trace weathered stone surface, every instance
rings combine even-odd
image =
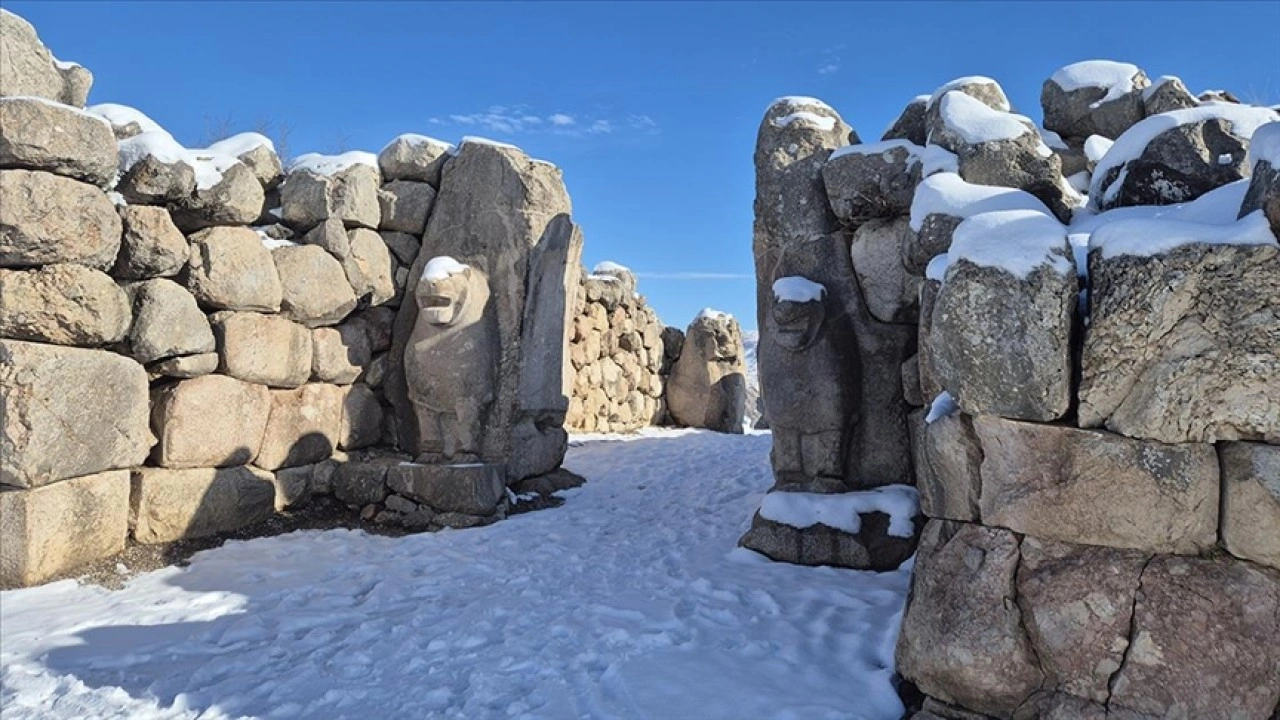
[[[190,249],[187,240],[172,221],[168,211],[162,207],[138,205],[129,205],[118,208],[124,230],[118,256],[110,273],[115,277],[127,280],[143,280],[158,277],[168,277],[176,275],[188,262]]]
[[[77,74],[68,70],[66,74],[60,72],[52,55],[39,39],[35,29],[28,21],[13,13],[6,11],[0,14],[0,96],[31,96],[82,106],[93,77],[82,68]]]
[[[376,444],[381,437],[382,429],[383,410],[375,393],[366,384],[358,383],[345,388],[342,400],[341,422],[337,442],[338,448],[342,450],[356,450]]]
[[[1280,329],[1280,317],[1273,310],[1280,305],[1280,250],[1273,246],[1212,246],[1200,244],[1181,247],[1154,257],[1123,255],[1108,258],[1101,249],[1090,253],[1090,323],[1085,335],[1080,388],[1079,424],[1083,427],[1103,426],[1123,435],[1174,443],[1244,439],[1280,443]]]
[[[908,141],[898,141],[851,147],[834,153],[821,170],[829,202],[834,213],[846,226],[855,227],[860,223],[873,218],[887,219],[904,216],[909,213],[915,189],[921,178],[922,166],[915,154],[922,148]]]
[[[1157,79],[1153,85],[1145,89],[1143,93],[1143,104],[1145,115],[1149,116],[1172,111],[1193,108],[1199,105],[1199,101],[1189,91],[1180,79],[1176,77],[1166,76]]]
[[[383,176],[387,181],[404,180],[418,181],[427,183],[438,189],[443,165],[450,159],[449,151],[453,146],[447,143],[420,135],[403,135],[396,138],[378,154],[378,164]]]
[[[915,233],[911,230],[909,221],[905,216],[889,220],[871,220],[861,225],[853,234],[851,245],[851,257],[867,309],[877,321],[889,323],[915,323],[918,319],[918,295],[921,278],[907,274],[902,258],[904,248],[913,241]]]
[[[110,556],[124,549],[129,527],[129,471],[117,470],[75,478],[33,489],[0,488],[0,546],[5,550],[0,555],[0,589],[39,584],[90,562]]]
[[[895,569],[911,555],[916,546],[916,537],[896,537],[888,534],[889,518],[882,513],[861,514],[859,532],[854,534],[820,524],[801,529],[773,521],[758,513],[753,517],[751,529],[738,541],[740,546],[756,551],[776,561],[809,566],[832,566],[863,570],[886,571]]]
[[[981,505],[983,522],[1046,539],[1175,553],[1195,553],[1212,547],[1216,541],[1219,487],[1217,458],[1211,446],[1194,444],[1168,445],[1126,438],[1105,432],[1080,430],[1071,427],[1017,422],[986,416],[974,419],[974,427],[983,449]]]
[[[1084,139],[1094,134],[1113,139],[1144,118],[1143,90],[1151,83],[1141,69],[1133,67],[1128,89],[1093,86],[1074,87],[1069,85],[1065,88],[1052,77],[1044,82],[1040,100],[1044,113],[1044,127],[1065,137]],[[1067,66],[1059,72],[1070,73],[1076,66]],[[1123,69],[1118,63],[1111,66],[1117,70]],[[1100,61],[1086,61],[1096,64]]]
[[[1138,551],[1043,541],[1027,535],[1021,543],[1022,562],[1017,573],[1018,601],[1030,639],[1045,675],[1047,685],[1085,699],[1105,703],[1110,695],[1109,681],[1121,666],[1128,648],[1134,600],[1141,574],[1151,555]]]
[[[207,318],[200,310],[194,297],[177,283],[164,279],[154,279],[125,285],[125,290],[132,308],[133,321],[128,334],[130,353],[139,362],[146,364],[176,356],[212,353],[217,347]]]
[[[398,262],[407,267],[412,265],[416,259],[422,243],[419,238],[403,232],[387,231],[379,231],[380,236]]]
[[[912,274],[922,275],[926,272],[929,262],[936,256],[949,250],[955,230],[963,220],[962,218],[940,213],[930,213],[921,221],[919,230],[915,232],[915,237],[904,247],[903,258],[904,267]]]
[[[196,192],[196,174],[192,165],[184,161],[163,162],[154,155],[147,155],[132,164],[121,176],[115,188],[130,204],[176,204],[184,201]]]
[[[282,216],[286,223],[301,230],[307,230],[330,218],[341,220],[346,227],[378,228],[380,216],[378,194],[380,179],[377,168],[356,162],[345,169],[329,175],[320,175],[304,169],[290,171],[281,187]]]
[[[187,233],[214,226],[251,224],[261,215],[265,199],[264,191],[255,174],[247,165],[237,161],[220,170],[221,177],[212,185],[205,187],[198,183],[193,193],[174,204],[172,212],[175,224]]]
[[[282,290],[281,313],[292,320],[311,328],[337,324],[356,308],[357,300],[340,262],[320,247],[312,245],[297,245],[278,248],[271,252]]]
[[[372,360],[372,354],[367,333],[358,324],[347,323],[333,328],[317,328],[312,331],[312,377],[314,381],[345,385],[349,385],[357,379]]]
[[[338,466],[332,478],[332,492],[337,499],[350,505],[361,506],[382,502],[388,497],[387,476],[389,469],[399,465],[404,459],[397,457],[374,457],[367,460],[347,462]]]
[[[271,408],[271,395],[265,386],[240,381],[228,376],[209,374],[165,386],[152,393],[151,426],[159,439],[150,458],[156,465],[172,468],[218,467],[248,464],[258,455]]]
[[[311,377],[312,357],[311,333],[308,329],[281,316],[242,312],[219,312],[210,317],[220,357],[219,372],[248,382],[286,388],[299,387]]]
[[[257,466],[269,470],[318,462],[330,456],[336,448],[340,434],[345,390],[337,386],[319,383],[311,383],[292,390],[271,390],[271,408],[261,448],[254,461]]]
[[[274,312],[280,309],[282,298],[282,289],[271,253],[251,229],[238,227],[213,227],[190,235],[191,250],[186,277],[186,285],[203,305],[217,309]]]
[[[348,281],[359,298],[367,297],[370,305],[379,305],[386,303],[397,295],[397,290],[394,280],[394,262],[387,247],[378,234],[370,230],[359,228],[348,232],[349,255],[341,259]]]
[[[1258,160],[1254,165],[1249,185],[1239,213],[1240,218],[1259,210],[1264,212],[1273,233],[1280,238],[1280,168],[1265,160]],[[1258,130],[1263,133],[1265,128]],[[1274,134],[1280,134],[1279,130]]]
[[[896,662],[898,671],[930,696],[995,716],[1008,717],[1042,684],[1044,678],[1025,630],[1014,581],[1019,559],[1018,538],[1006,530],[930,519],[922,534],[916,560],[912,590],[897,643]]]
[[[379,191],[378,196],[381,212],[380,230],[395,231],[416,235],[420,235],[424,232],[427,220],[433,207],[436,195],[435,189],[425,182],[416,182],[404,180],[397,180],[386,183]]]
[[[1248,443],[1228,442],[1219,446],[1222,477],[1221,518],[1221,536],[1224,547],[1235,556],[1280,569],[1280,447]]]
[[[312,464],[296,467],[282,468],[273,473],[274,497],[274,507],[277,512],[306,505],[310,501],[312,494],[312,479],[318,464]]]
[[[682,352],[672,369],[666,388],[667,405],[673,419],[681,425],[731,433],[743,433],[746,388],[745,361],[741,330],[736,320],[728,314],[704,311],[688,327]]]
[[[237,159],[251,170],[265,192],[276,189],[282,181],[284,176],[281,162],[273,146],[267,138],[259,135],[261,140],[250,149],[237,155]]]
[[[0,270],[0,336],[22,340],[91,347],[117,342],[128,332],[131,319],[130,304],[125,294],[107,274],[78,264],[56,264],[28,270]]]
[[[1041,266],[1022,279],[1000,268],[982,266],[961,258],[948,269],[933,309],[928,341],[933,369],[943,387],[950,391],[961,408],[970,415],[989,414],[1021,419],[1047,421],[1062,417],[1071,405],[1072,360],[1070,343],[1077,300],[1077,279],[1074,271],[1062,272],[1051,266]],[[1061,256],[1071,257],[1064,238]]]
[[[149,372],[158,375],[176,378],[193,378],[216,372],[219,362],[219,357],[216,352],[206,353],[172,358],[156,363],[148,368]]]
[[[16,168],[45,171],[104,187],[108,186],[116,174],[117,160],[116,140],[109,124],[97,117],[69,106],[29,97],[0,97],[0,168]]]
[[[933,353],[933,346],[929,339],[932,335],[934,307],[941,288],[941,282],[927,279],[921,283],[919,292],[920,320],[918,335],[918,366],[920,373],[921,396],[927,406],[945,390],[939,380]]]
[[[133,472],[131,525],[134,538],[140,543],[151,544],[201,537],[237,530],[265,519],[274,512],[275,492],[273,474],[248,466],[228,468],[200,468],[179,470],[160,468],[139,468]]]
[[[66,478],[141,465],[154,441],[148,428],[148,393],[146,371],[131,359],[109,352],[0,339],[0,484],[28,487],[45,485]]]
[[[453,512],[481,516],[493,514],[505,496],[505,470],[498,464],[436,465],[404,464],[389,468],[387,475],[387,484],[392,491],[426,504],[438,512]]]
[[[923,147],[927,141],[926,109],[929,98],[927,94],[915,98],[906,106],[901,114],[894,123],[881,138],[884,141],[899,139],[906,140]]]
[[[1159,556],[1152,560],[1143,574],[1134,614],[1131,646],[1112,684],[1108,717],[1129,720],[1176,717],[1216,720],[1269,717],[1280,701],[1280,645],[1266,639],[1280,637],[1280,576],[1236,560]]]
[[[983,458],[981,445],[974,431],[972,418],[961,413],[939,418],[932,423],[924,424],[922,409],[920,430],[914,456],[921,511],[928,517],[973,522],[979,521],[979,500],[981,489],[980,468]]]
[[[101,190],[91,185],[49,173],[15,169],[0,171],[0,263],[0,267],[20,267],[56,263],[77,263],[100,269],[108,269],[114,261],[121,242],[121,222],[114,205]]]

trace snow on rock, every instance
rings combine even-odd
[[[957,173],[945,172],[930,176],[917,186],[911,208],[910,227],[918,232],[927,216],[934,213],[964,218],[987,212],[1009,210],[1031,210],[1046,214],[1050,212],[1043,202],[1031,194],[1021,190],[1003,187],[978,185],[966,182]]]
[[[925,273],[926,279],[941,282],[944,280],[946,269],[950,263],[949,254],[945,252],[937,255],[930,260],[926,266]]]
[[[1227,224],[1211,224],[1162,219],[1125,219],[1105,224],[1090,236],[1090,250],[1101,249],[1103,259],[1122,255],[1153,256],[1190,244],[1227,245],[1280,245],[1270,229],[1269,222],[1262,211],[1255,211],[1233,223]]]
[[[845,146],[835,149],[827,159],[832,160],[847,155],[884,155],[886,163],[892,161],[888,154],[895,149],[905,149],[909,155],[907,166],[910,167],[919,161],[919,152],[923,148],[907,140],[896,139],[871,143],[862,143]]]
[[[1043,128],[1037,126],[1035,129],[1039,134],[1043,143],[1050,148],[1056,150],[1066,150],[1071,149],[1057,132]]]
[[[1257,129],[1269,123],[1280,121],[1280,115],[1271,109],[1234,104],[1212,104],[1199,107],[1163,113],[1145,118],[1124,132],[1107,151],[1093,171],[1093,180],[1089,194],[1092,199],[1114,197],[1122,185],[1122,177],[1116,177],[1104,188],[1109,172],[1139,158],[1154,139],[1162,133],[1180,126],[1221,118],[1229,123],[1233,134],[1244,139],[1250,139]]]
[[[941,96],[939,107],[940,117],[947,127],[961,137],[966,143],[973,144],[1015,139],[1034,130],[1025,123],[1025,118],[1011,113],[994,110],[981,101],[962,92],[952,91]]]
[[[889,485],[865,491],[833,494],[794,492],[772,492],[766,495],[760,506],[760,515],[765,519],[800,529],[821,525],[857,535],[861,528],[860,514],[876,512],[884,513],[890,517],[887,534],[894,537],[909,538],[914,534],[914,518],[919,514],[917,490],[908,485]]]
[[[263,246],[269,250],[273,250],[279,248],[296,246],[298,243],[286,239],[273,237],[268,234],[264,231],[257,228],[253,228],[258,235]]]
[[[715,310],[711,308],[704,308],[696,315],[695,320],[704,319],[720,320],[725,319],[729,320],[734,319],[732,315],[726,312]]]
[[[124,173],[147,156],[154,157],[157,161],[167,164],[182,162],[193,164],[192,159],[186,149],[167,132],[161,129],[156,131],[148,130],[118,142],[120,172]]]
[[[421,280],[438,281],[464,272],[470,267],[448,256],[437,256],[427,262],[423,269]]]
[[[824,286],[801,276],[789,276],[778,278],[772,285],[775,301],[806,302],[821,300],[826,291]]]
[[[199,152],[236,157],[246,154],[260,147],[265,147],[273,153],[275,149],[274,143],[264,135],[254,132],[246,132],[231,136],[223,140],[216,142]]]
[[[949,267],[962,259],[981,266],[998,268],[1024,280],[1035,270],[1046,266],[1062,275],[1072,271],[1072,260],[1063,254],[1067,248],[1066,229],[1050,214],[1033,210],[1006,210],[975,215],[963,221],[955,230],[952,243],[947,254]]]
[[[707,718],[788,717],[898,720],[905,711],[894,690],[894,648],[910,579],[910,562],[895,572],[877,573],[773,563],[735,544],[771,482],[769,435],[662,430],[631,438],[575,437],[565,465],[589,479],[582,488],[563,492],[564,506],[515,516],[489,527],[392,538],[348,530],[306,531],[226,544],[194,555],[190,563],[133,577],[119,591],[70,581],[0,593],[0,689],[5,719],[310,717],[435,718]]]
[[[1234,223],[1247,192],[1250,180],[1246,178],[1222,186],[1206,193],[1192,202],[1165,206],[1137,206],[1116,208],[1100,213],[1087,209],[1077,212],[1068,228],[1071,234],[1090,235],[1106,225],[1123,220],[1160,220],[1201,224],[1225,225]]]
[[[457,147],[450,148],[449,155],[457,155],[463,145],[471,144],[476,145],[484,145],[497,148],[512,150],[523,152],[520,148],[515,145],[477,136],[464,136]]]
[[[1261,161],[1267,161],[1273,168],[1280,169],[1280,122],[1271,122],[1256,128],[1251,139],[1248,154],[1251,168],[1256,168],[1257,163]]]
[[[1071,188],[1079,196],[1079,201],[1082,205],[1088,198],[1083,196],[1088,190],[1091,178],[1090,174],[1086,171],[1081,171],[1066,178],[1068,184]]]
[[[157,132],[168,133],[161,126],[139,110],[128,106],[111,103],[104,103],[87,107],[86,111],[104,118],[115,128],[122,129],[131,124],[135,124],[141,132]]]
[[[795,123],[808,124],[814,126],[823,131],[832,131],[837,123],[835,118],[805,111],[798,111],[774,119],[772,122],[775,127],[786,128]]]
[[[423,135],[410,133],[405,133],[394,138],[384,146],[383,151],[385,151],[393,146],[398,140],[415,146],[428,145],[439,147],[443,149],[453,149],[454,145],[445,141]]]
[[[1096,108],[1105,103],[1119,98],[1135,89],[1135,82],[1142,72],[1136,65],[1107,60],[1089,60],[1071,64],[1059,69],[1051,76],[1051,80],[1066,92],[1070,92],[1086,88],[1100,88],[1108,91],[1103,97],[1091,103],[1089,107]]]
[[[299,156],[290,163],[287,169],[289,173],[301,171],[306,171],[316,175],[328,176],[336,174],[358,164],[367,165],[378,170],[377,156],[372,153],[364,151],[349,151],[338,155],[325,155],[317,153],[309,153]]]
[[[947,391],[943,391],[931,402],[930,407],[925,419],[926,424],[931,424],[939,420],[953,415],[959,411],[959,407],[951,394]]]
[[[940,173],[959,173],[959,167],[958,159],[955,154],[938,145],[929,144],[917,151],[917,156],[922,165],[921,175],[927,177]]]
[[[618,263],[611,261],[602,261],[594,266],[592,273],[597,274],[624,273],[631,273],[630,269]]]
[[[997,101],[997,110],[1008,111],[1012,108],[1005,97],[1004,93],[998,82],[991,78],[983,76],[965,76],[950,81],[937,88],[929,97],[925,107],[930,108],[948,93],[968,85],[987,85],[994,86],[993,95],[1001,99]]]
[[[1091,135],[1085,142],[1083,148],[1089,162],[1095,165],[1100,162],[1116,142],[1100,135]]]
[[[769,110],[775,107],[794,108],[799,108],[806,107],[824,109],[834,113],[835,111],[829,104],[817,98],[804,96],[786,96],[775,99],[770,105]]]

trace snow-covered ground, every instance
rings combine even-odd
[[[164,569],[134,578],[118,592],[68,581],[0,594],[0,712],[6,720],[25,718],[565,718],[840,718],[897,720],[903,710],[890,684],[893,649],[910,570],[883,574],[774,564],[735,545],[769,485],[769,435],[735,436],[669,429],[633,439],[577,438],[566,465],[590,479],[559,508],[521,515],[487,528],[392,538],[344,530],[302,532],[229,544],[196,555],[189,567]]]

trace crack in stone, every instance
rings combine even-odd
[[[1127,634],[1128,642],[1123,653],[1119,665],[1107,681],[1108,695],[1104,705],[1109,717],[1111,712],[1111,703],[1117,681],[1128,662],[1130,653],[1134,646],[1137,627],[1137,609],[1138,599],[1146,572],[1149,566],[1158,556],[1153,554],[1144,563],[1137,576],[1137,580],[1135,584],[1130,619],[1130,626]]]

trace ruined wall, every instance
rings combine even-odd
[[[93,77],[85,69],[56,61],[21,17],[0,11],[4,61],[0,73],[0,552],[0,586],[33,584],[122,550],[127,542],[160,543],[236,530],[325,493],[376,521],[416,529],[481,525],[504,517],[512,490],[551,490],[581,481],[558,469],[567,443],[563,424],[568,405],[567,319],[576,301],[581,240],[559,170],[510,146],[467,140],[458,147],[413,134],[397,137],[378,154],[302,155],[284,168],[267,138],[247,132],[203,149],[186,149],[142,112],[116,105],[83,106]],[[439,309],[434,295],[415,292],[430,260],[445,257],[483,280],[496,350],[483,366],[493,385],[468,419],[476,447],[428,447],[418,430],[403,367],[419,306]],[[455,351],[451,359],[429,354],[419,372],[430,381],[423,397],[466,395],[473,387],[454,370],[480,367],[479,356]],[[456,407],[448,407],[448,433],[459,427]]]
[[[1275,168],[1280,165],[1280,118],[1274,110],[1191,96],[1175,77],[1152,83],[1134,66],[1098,61],[1063,68],[1043,85],[1044,129],[1013,113],[999,85],[987,78],[961,78],[913,101],[880,143],[859,143],[833,109],[813,99],[787,98],[768,109],[757,149],[757,256],[761,298],[761,374],[769,414],[855,390],[873,366],[851,366],[823,334],[845,281],[810,264],[797,272],[784,263],[794,246],[848,260],[860,297],[873,317],[918,331],[918,352],[901,365],[900,393],[910,407],[911,460],[922,521],[912,589],[898,641],[897,670],[926,696],[916,720],[990,718],[1273,718],[1280,708],[1280,592],[1280,219]],[[893,567],[902,555],[879,545],[867,521],[891,526],[917,513],[907,492],[898,504],[862,493],[785,492],[841,470],[834,458],[774,431],[776,481],[743,543],[779,559],[808,563]],[[822,218],[811,207],[820,199],[835,216]]]

